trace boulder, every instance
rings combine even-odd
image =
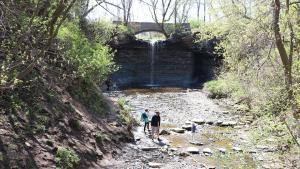
[[[188,147],[187,149],[186,147],[186,152],[193,154],[199,154],[199,149],[195,147]]]

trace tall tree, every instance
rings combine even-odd
[[[286,0],[286,14],[288,17],[288,23],[287,23],[290,30],[290,53],[288,54],[284,44],[284,39],[283,41],[282,35],[279,24],[280,19],[281,5],[280,0],[274,0],[274,18],[273,22],[275,38],[276,45],[282,62],[284,70],[285,78],[286,89],[288,93],[288,96],[289,100],[293,100],[293,92],[292,85],[293,81],[292,74],[293,51],[293,43],[294,37],[291,22],[288,15],[289,15],[289,4],[290,6],[289,0]]]
[[[133,2],[133,0],[121,0],[121,4],[122,8],[121,6],[123,13],[123,24],[126,25],[127,25],[130,19],[131,15],[130,16]]]
[[[172,17],[176,8],[172,7],[172,0],[150,0],[150,2],[142,0],[140,1],[144,3],[149,6],[149,10],[153,19],[156,23],[161,29],[162,33],[168,38],[170,36],[167,32],[166,30],[165,23],[169,21]]]

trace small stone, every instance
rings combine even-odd
[[[215,123],[217,126],[221,126],[223,122],[224,121],[219,120]]]
[[[100,159],[104,158],[103,157],[103,154],[98,148],[96,151],[96,156]]]
[[[250,149],[252,150],[248,150],[248,153],[253,154],[254,154],[258,152],[254,149]]]
[[[229,111],[224,111],[221,113],[225,114],[229,114]]]
[[[30,148],[33,146],[28,142],[25,142],[25,145]]]
[[[205,148],[201,151],[206,155],[212,155],[213,152],[212,151],[210,148]]]
[[[195,147],[189,147],[185,150],[189,153],[194,154],[199,154],[199,149]]]
[[[231,149],[238,152],[242,152],[242,149],[238,147],[234,147]]]
[[[170,148],[169,150],[173,152],[176,151],[178,151],[178,149],[176,148]]]
[[[174,128],[170,130],[177,133],[184,133],[186,131],[184,129],[178,128]]]
[[[224,148],[218,148],[218,150],[222,153],[226,153],[226,149]]]
[[[155,168],[159,168],[163,165],[160,163],[150,162],[148,163],[149,167]]]
[[[206,166],[206,169],[216,169],[216,166]]]

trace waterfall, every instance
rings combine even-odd
[[[155,86],[157,85],[155,81],[155,65],[156,55],[155,51],[156,53],[156,49],[157,41],[155,40],[150,40],[150,51],[149,53],[151,61],[150,62],[150,82],[149,86]]]

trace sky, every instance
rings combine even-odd
[[[143,3],[139,2],[139,0],[133,0],[132,12],[132,16],[131,21],[142,22],[154,22],[151,16],[148,6]],[[117,17],[112,16],[112,15],[107,12],[102,8],[100,7],[98,7],[90,13],[88,17],[89,19],[94,20],[104,19],[107,20],[117,20]],[[197,19],[197,14],[196,10],[197,8],[195,3],[190,10],[189,18],[192,19]],[[110,6],[108,6],[109,10],[116,15],[118,15],[118,11],[116,7]],[[115,4],[119,4],[120,2],[120,0],[106,0]],[[203,18],[203,8],[202,6],[200,14],[201,18]],[[96,4],[95,0],[92,0],[90,4],[90,6]],[[149,1],[150,2],[149,0],[145,0],[145,1]]]

